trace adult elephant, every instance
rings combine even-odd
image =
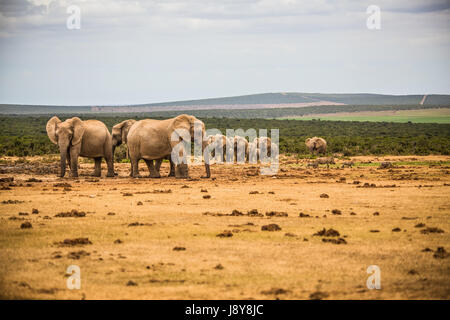
[[[260,155],[262,154],[260,153],[266,150],[268,158],[269,157],[271,156],[272,143],[270,138],[268,137],[258,137],[253,140],[253,143],[255,143]]]
[[[235,136],[234,139],[234,152],[236,160],[236,162],[245,162],[245,160],[248,160],[249,156],[249,144],[247,140],[244,137],[240,136]]]
[[[320,154],[325,154],[327,150],[327,143],[324,138],[314,137],[312,138],[310,138],[306,139],[305,143],[311,153],[315,154],[322,153]]]
[[[227,150],[229,149],[233,149],[234,143],[234,142],[233,138],[229,138],[221,134],[217,134],[215,135],[211,135],[207,137],[206,142],[212,152],[213,153],[211,153],[214,158],[221,163],[227,161]],[[220,151],[220,155],[218,152],[216,155],[216,151]],[[231,157],[228,161],[232,161]],[[228,153],[231,154],[231,152]]]
[[[113,126],[112,131],[112,147],[113,157],[116,148],[122,144],[127,144],[128,140],[127,139],[130,129],[137,121],[133,119],[129,119],[123,121],[120,123]],[[160,177],[159,172],[163,159],[155,159],[156,164],[155,166],[155,170],[152,170],[153,164],[153,160],[145,160],[151,177]],[[169,176],[175,176],[175,171],[173,163],[169,156],[164,158],[170,161],[170,169]],[[129,159],[128,145],[127,147],[127,156]],[[156,175],[154,171],[156,171]]]
[[[139,176],[138,163],[139,159],[144,159],[149,167],[152,176],[158,176],[160,172],[157,172],[158,166],[155,168],[152,160],[158,160],[172,155],[172,151],[180,142],[182,138],[173,140],[174,132],[181,133],[180,129],[190,134],[191,141],[202,144],[202,152],[206,148],[207,142],[203,138],[205,134],[205,128],[204,123],[193,116],[183,114],[174,118],[163,120],[157,120],[147,119],[138,121],[131,127],[127,137],[128,147],[132,167],[131,174],[134,178]],[[188,167],[186,163],[181,163],[176,165],[175,170],[175,177],[180,178],[188,178]],[[210,171],[209,160],[205,159],[206,178],[210,178]],[[199,135],[200,141],[194,141],[195,137],[194,128],[202,129]]]
[[[112,150],[112,141],[111,136],[107,128],[103,122],[96,120],[89,120],[83,121],[77,117],[73,117],[62,122],[58,117],[54,116],[47,122],[46,129],[49,138],[53,143],[58,145],[60,152],[60,162],[61,166],[60,177],[64,177],[66,169],[66,160],[69,164],[71,177],[78,177],[78,156],[86,157],[95,159],[95,165],[94,176],[101,177],[101,164],[102,158],[105,158],[108,168],[107,177],[114,177],[114,170]]]

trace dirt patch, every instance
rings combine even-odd
[[[265,290],[261,291],[261,294],[266,295],[275,295],[288,294],[292,291],[281,288],[273,288],[269,290]]]
[[[55,217],[85,217],[86,215],[86,213],[82,211],[79,211],[75,209],[73,209],[69,212],[61,212],[55,215]]]
[[[172,193],[172,190],[171,189],[161,190],[157,189],[155,189],[151,192],[149,193],[158,194],[163,194]]]
[[[439,233],[444,233],[444,230],[441,229],[436,227],[427,227],[427,228],[420,231],[422,234]]]
[[[444,248],[445,247],[438,247],[433,256],[434,258],[438,259],[442,259],[447,258],[449,254],[448,254]]]
[[[182,280],[178,280],[166,279],[162,280],[158,279],[150,279],[149,282],[152,283],[165,283],[163,284],[172,283],[184,283],[187,281],[183,279]]]
[[[181,247],[177,246],[173,248],[173,251],[184,251],[187,249],[185,247]]]
[[[426,226],[424,223],[420,223],[418,224],[417,224],[413,227],[418,228],[422,228]]]
[[[20,228],[23,229],[27,229],[32,228],[32,224],[29,222],[25,222],[21,224]]]
[[[312,235],[314,236],[331,237],[339,237],[340,235],[340,233],[338,231],[331,228],[327,230],[328,229],[324,228],[323,229],[319,231]]]
[[[266,212],[266,216],[271,217],[288,217],[288,213],[284,212],[270,211],[271,212]]]
[[[312,217],[308,214],[304,214],[303,212],[300,212],[299,215],[300,218],[309,218]]]
[[[261,228],[262,231],[278,231],[282,230],[280,226],[276,224],[270,224],[266,225],[263,225]]]
[[[26,201],[16,200],[4,200],[3,199],[2,204],[18,204],[23,203]]]
[[[83,250],[79,250],[81,251],[76,251],[68,253],[67,258],[72,259],[79,259],[83,257],[90,256],[90,253]]]
[[[293,233],[285,233],[285,236],[288,237],[297,237],[297,235]]]
[[[146,223],[135,222],[128,224],[128,227],[143,226],[151,226],[154,224],[150,223]]]
[[[324,238],[323,237],[322,242],[336,244],[347,244],[346,240],[342,238],[335,239],[333,238]]]
[[[312,293],[311,293],[309,297],[310,300],[321,300],[326,298],[329,297],[329,294],[325,292],[317,291]]]
[[[76,238],[72,239],[66,239],[63,241],[53,243],[61,247],[70,246],[88,245],[93,243],[87,238]]]
[[[233,235],[233,233],[231,231],[227,230],[223,231],[223,232],[216,235],[218,237],[224,238],[225,237],[232,237]]]
[[[67,183],[63,182],[65,183],[59,183],[53,184],[53,187],[60,187],[67,188],[71,188],[72,186],[71,184]]]
[[[373,183],[369,184],[371,183],[363,183],[365,184],[361,186],[359,185],[358,184],[357,188],[376,188],[376,184]]]

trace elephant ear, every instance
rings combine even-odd
[[[72,124],[73,132],[72,145],[74,146],[80,143],[81,143],[83,135],[85,130],[85,126],[83,122],[80,118],[76,117],[75,117],[70,120]]]
[[[131,127],[136,121],[131,119],[130,120],[126,120],[123,122],[122,123],[122,141],[123,143],[127,143],[127,136],[129,131]]]
[[[54,116],[47,122],[46,129],[48,136],[52,143],[57,144],[56,129],[57,124],[62,122],[61,121],[57,116]]]
[[[173,124],[173,130],[182,129],[187,130],[189,133],[190,131],[191,125],[191,121],[190,116],[186,115],[182,114],[184,115],[180,115],[175,118]]]

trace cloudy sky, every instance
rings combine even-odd
[[[282,91],[337,93],[355,93],[362,92],[396,94],[450,93],[450,0],[369,0],[311,1],[287,0],[74,0],[0,0],[0,103],[71,105],[85,105],[132,104]],[[370,15],[366,11],[369,5],[377,5],[381,10],[381,30],[368,30],[366,22]],[[71,5],[79,6],[81,14],[81,29],[67,29],[68,9]]]

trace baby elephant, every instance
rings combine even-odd
[[[58,145],[60,152],[60,164],[61,166],[60,177],[64,177],[66,168],[66,160],[69,164],[71,172],[71,177],[78,177],[78,156],[93,158],[95,161],[95,167],[94,176],[101,177],[101,164],[102,158],[106,159],[108,170],[107,177],[114,177],[114,171],[112,149],[112,141],[111,136],[105,124],[97,120],[89,120],[83,121],[76,116],[63,122],[59,118],[54,116],[47,122],[46,129],[49,138],[53,143]]]

